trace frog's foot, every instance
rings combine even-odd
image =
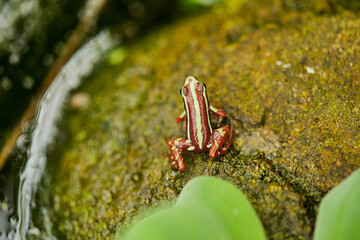
[[[187,150],[187,148],[191,146],[191,142],[188,139],[184,138],[173,138],[169,140],[168,143],[171,153],[172,154],[168,155],[169,158],[171,163],[174,168],[180,171],[183,171],[185,168],[185,166],[182,155],[183,150]]]
[[[233,125],[231,123],[230,127],[230,131],[227,126],[222,127],[214,130],[210,139],[209,143],[210,148],[209,155],[211,158],[215,158],[225,154],[228,150],[232,142]]]

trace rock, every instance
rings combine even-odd
[[[198,175],[212,175],[234,183],[246,194],[261,219],[269,239],[311,239],[318,205],[322,197],[360,165],[360,118],[359,111],[360,67],[359,58],[360,20],[354,12],[342,9],[333,11],[326,1],[322,1],[314,7],[293,8],[279,4],[256,4],[252,1],[234,8],[231,1],[201,15],[176,22],[151,34],[140,41],[128,47],[125,59],[118,63],[106,64],[94,74],[80,90],[92,97],[88,107],[76,112],[70,110],[60,127],[59,143],[49,156],[51,177],[51,202],[58,203],[48,207],[58,221],[54,224],[59,228],[58,234],[67,238],[90,239],[94,238],[111,239],[117,230],[127,225],[135,216],[151,206],[176,198],[186,182]],[[182,126],[175,123],[176,116],[183,111],[182,101],[178,92],[188,74],[206,83],[210,100],[214,106],[220,105],[227,114],[227,123],[234,123],[234,142],[228,154],[214,160],[205,153],[184,153],[186,169],[183,173],[174,171],[163,153],[168,152],[167,138],[185,136]]]

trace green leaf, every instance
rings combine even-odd
[[[210,215],[206,212],[201,212],[199,210],[192,207],[188,208],[176,207],[177,208],[164,209],[144,219],[134,226],[129,232],[126,239],[131,240],[141,239],[156,240],[163,240],[168,239],[177,240],[190,239],[188,240],[205,239],[213,240],[220,239],[230,239],[217,225],[217,221],[212,218],[206,218]]]
[[[156,240],[169,239],[195,239],[215,239],[249,239],[253,240],[262,239],[266,239],[263,228],[256,214],[251,205],[244,195],[233,185],[225,181],[211,177],[198,177],[189,182],[184,188],[174,206],[167,206],[162,208],[156,212],[140,221],[126,233],[123,239],[133,240],[134,239],[152,239]]]
[[[211,6],[220,2],[222,1],[220,0],[184,0],[189,3],[202,5],[207,6]]]
[[[323,199],[320,205],[318,216],[316,221],[314,237],[315,240],[340,240],[345,239],[349,240],[356,239],[360,239],[360,169],[358,169],[340,184],[327,194]]]
[[[217,219],[218,225],[223,230],[228,232],[230,239],[249,239],[253,240],[260,239],[266,239],[262,225],[250,203],[242,192],[233,185],[223,180],[212,177],[207,177],[203,176],[189,182],[182,191],[176,204],[178,206],[195,206],[205,208],[211,213],[214,219]]]

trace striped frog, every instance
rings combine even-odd
[[[185,167],[182,155],[182,151],[197,152],[209,151],[209,155],[211,158],[215,158],[225,154],[228,150],[232,142],[233,125],[231,124],[229,130],[228,126],[219,127],[221,123],[226,115],[221,109],[216,108],[209,104],[209,102],[206,91],[206,85],[198,81],[195,77],[191,76],[186,78],[183,88],[182,86],[180,93],[182,96],[185,110],[176,120],[176,122],[180,122],[186,118],[186,124],[187,138],[173,138],[168,141],[168,143],[171,153],[169,156],[171,163],[174,168],[180,171],[184,171]],[[213,130],[210,121],[210,113],[213,113],[219,116],[219,123],[217,128]]]

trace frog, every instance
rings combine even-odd
[[[188,152],[202,152],[209,151],[210,158],[217,158],[227,153],[231,145],[233,137],[233,124],[228,125],[220,127],[220,125],[226,116],[225,112],[220,109],[210,105],[205,84],[197,80],[197,78],[193,76],[188,76],[185,80],[183,87],[180,89],[180,93],[183,99],[184,111],[177,117],[176,122],[179,123],[186,119],[186,137],[180,138],[172,138],[168,140],[168,145],[170,149],[170,154],[167,154],[173,168],[179,171],[185,171],[185,165],[182,153],[185,151]],[[215,114],[219,116],[219,121],[216,129],[213,130],[210,117],[211,113]]]

